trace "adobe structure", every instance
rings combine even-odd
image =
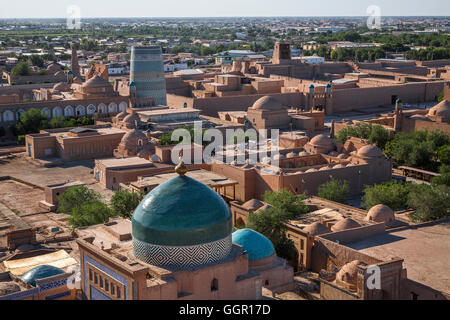
[[[221,300],[225,299],[242,300],[261,300],[263,287],[273,292],[281,292],[293,289],[293,269],[286,265],[285,261],[277,257],[272,243],[262,235],[252,230],[242,230],[232,233],[231,213],[225,201],[215,192],[205,185],[191,178],[184,176],[183,162],[177,168],[178,176],[169,180],[150,192],[134,212],[132,221],[119,218],[113,219],[106,224],[76,230],[80,252],[82,293],[87,300]]]
[[[349,183],[350,191],[350,196],[360,195],[365,186],[392,180],[392,161],[385,156],[380,149],[364,140],[355,138],[349,139],[345,145],[336,145],[328,136],[321,134],[313,138],[302,147],[293,149],[280,149],[279,155],[269,155],[255,164],[247,163],[239,165],[234,161],[229,165],[218,158],[221,154],[216,153],[216,161],[211,164],[211,171],[225,176],[238,182],[235,199],[245,202],[255,198],[260,200],[266,191],[278,191],[285,189],[295,194],[303,194],[316,195],[320,185],[334,179],[344,180]],[[270,165],[275,161],[278,166]]]
[[[200,109],[205,116],[216,116],[220,112],[245,111],[259,99],[266,95],[270,95],[288,108],[298,108],[306,110],[321,108],[329,115],[372,107],[391,106],[400,98],[407,103],[435,102],[443,89],[446,72],[435,74],[434,69],[450,65],[450,60],[433,61],[433,63],[410,61],[379,61],[372,63],[327,62],[320,64],[310,64],[301,59],[290,58],[290,44],[276,43],[272,61],[234,61],[232,67],[220,73],[207,72],[188,76],[167,77],[168,104],[174,107]]]
[[[428,110],[404,110],[401,100],[397,101],[394,113],[382,114],[378,117],[364,120],[344,120],[334,123],[333,132],[335,136],[344,128],[350,126],[354,126],[360,122],[363,122],[375,125],[376,124],[381,125],[386,129],[393,133],[399,132],[403,132],[407,133],[419,130],[426,130],[431,131],[440,130],[447,133],[450,133],[450,83],[446,83],[444,90],[444,100]]]
[[[133,47],[131,76],[133,80],[127,84],[126,94],[121,94],[120,81],[116,81],[114,85],[109,82],[108,67],[102,64],[95,64],[91,66],[87,74],[83,76],[80,75],[76,48],[72,46],[72,69],[65,74],[61,68],[50,80],[51,84],[21,86],[24,88],[2,88],[0,99],[0,125],[6,129],[10,125],[18,121],[21,114],[32,108],[39,108],[42,114],[49,119],[60,117],[70,118],[96,115],[100,119],[109,119],[121,112],[125,112],[128,107],[150,107],[160,104],[166,106],[166,91],[162,64],[161,47]],[[50,65],[49,70],[56,70],[62,66]]]

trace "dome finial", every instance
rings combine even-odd
[[[183,160],[183,151],[180,151],[179,156],[179,164],[175,167],[175,171],[181,176],[184,176],[188,171],[188,170]]]

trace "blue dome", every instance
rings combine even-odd
[[[65,272],[59,268],[47,265],[42,265],[34,268],[29,271],[23,275],[21,279],[25,282],[28,283],[33,286],[36,286],[36,280],[43,279],[54,276],[62,274],[66,273]]]
[[[185,246],[191,246],[214,242],[230,237],[232,230],[232,217],[228,206],[221,196],[204,184],[185,176],[178,176],[160,185],[149,193],[135,210],[132,219],[132,230],[133,238],[145,243],[154,245],[178,247]]]
[[[253,230],[249,229],[242,229],[237,231],[232,234],[232,242],[236,244],[242,246],[243,250],[247,252],[250,261],[262,259],[267,258],[275,254],[275,250],[273,244],[268,238],[261,234]]]

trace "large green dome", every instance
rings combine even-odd
[[[184,176],[179,176],[162,184],[150,192],[136,209],[132,217],[133,238],[156,245],[173,246],[189,246],[207,243],[223,239],[229,236],[232,231],[232,218],[228,206],[221,196],[207,186],[191,178]]]

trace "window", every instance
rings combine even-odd
[[[211,283],[211,290],[212,292],[217,291],[218,291],[218,281],[217,279],[213,279]]]
[[[104,277],[100,276],[100,287],[103,288],[103,278]]]
[[[304,241],[302,238],[301,243],[301,250],[304,250]]]
[[[414,300],[418,300],[419,295],[413,292],[411,292],[411,299]]]
[[[269,280],[266,280],[265,282],[265,286],[269,286]]]
[[[93,273],[91,269],[89,269],[89,280],[92,281],[93,279]]]
[[[109,280],[107,279],[105,279],[105,291],[109,291]]]
[[[97,273],[94,273],[94,283],[97,284],[98,284],[98,277]]]
[[[120,300],[121,296],[121,287],[118,286],[117,289],[117,298],[119,298]]]
[[[111,283],[111,294],[114,295],[115,295],[115,287],[114,283]]]

